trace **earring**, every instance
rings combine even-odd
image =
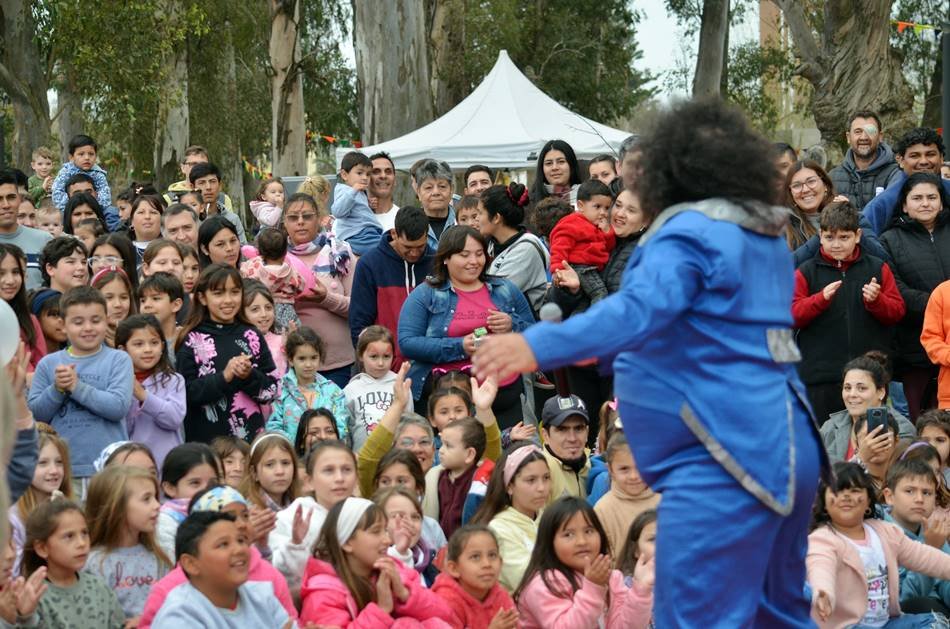
[[[872,513],[873,513],[871,508],[869,506],[864,513],[865,517],[871,517]]]

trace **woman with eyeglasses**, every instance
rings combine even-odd
[[[833,184],[828,174],[818,163],[810,160],[796,161],[788,170],[784,186],[784,204],[791,209],[789,224],[786,230],[786,237],[789,247],[794,253],[795,264],[796,268],[817,254],[819,249],[819,236],[818,225],[821,211],[832,202],[849,202],[846,196],[835,193]],[[869,226],[866,220],[862,218],[861,223],[862,233],[860,245],[868,254],[887,260],[889,256]]]
[[[304,281],[305,287],[295,301],[295,308],[302,325],[314,329],[324,342],[326,353],[320,374],[342,388],[349,382],[355,354],[350,335],[348,317],[353,278],[354,256],[348,244],[336,238],[335,234],[327,228],[326,214],[319,209],[315,200],[307,194],[297,193],[288,198],[284,205],[283,225],[288,237],[288,252],[285,259]]]
[[[137,257],[131,239],[120,233],[111,233],[97,238],[90,251],[88,262],[90,269],[89,277],[93,277],[101,270],[115,268],[122,269],[126,274],[131,284],[133,295],[138,291]]]

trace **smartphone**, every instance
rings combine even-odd
[[[884,426],[886,429],[888,415],[888,411],[887,407],[872,407],[867,409],[867,433],[870,434],[873,430],[879,426]]]

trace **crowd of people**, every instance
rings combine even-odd
[[[8,514],[12,536],[0,555],[0,626],[206,627],[652,627],[655,547],[661,498],[641,478],[621,423],[611,377],[593,360],[566,368],[570,397],[555,395],[551,372],[485,379],[472,371],[472,359],[487,336],[527,330],[550,302],[566,317],[587,310],[620,290],[626,268],[655,215],[643,209],[638,179],[647,168],[633,135],[613,154],[580,162],[569,144],[555,139],[542,146],[530,189],[481,164],[468,167],[456,195],[456,176],[445,162],[422,158],[410,168],[414,204],[394,204],[395,167],[388,154],[346,154],[334,185],[314,174],[290,195],[279,178],[264,179],[247,212],[231,203],[218,168],[200,145],[185,148],[181,180],[162,190],[141,181],[114,195],[93,139],[81,134],[69,142],[69,159],[56,170],[52,150],[36,148],[29,176],[17,169],[0,170],[0,293],[19,321],[20,348],[6,370],[16,393],[18,434],[9,474],[15,502]],[[832,170],[780,143],[774,146],[775,202],[789,207],[785,237],[795,262],[793,306],[788,315],[801,355],[799,371],[835,473],[819,489],[803,587],[819,626],[930,627],[950,612],[950,413],[950,357],[950,226],[950,168],[940,134],[920,127],[886,145],[879,115],[861,110],[850,117],[845,161]]]

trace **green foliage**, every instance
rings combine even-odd
[[[653,95],[654,90],[646,87],[653,77],[635,69],[633,63],[641,57],[634,36],[638,16],[624,0],[602,0],[598,2],[576,2],[569,0],[550,0],[538,3],[527,3],[514,0],[470,0],[466,5],[464,50],[457,55],[457,65],[450,73],[466,83],[462,93],[469,94],[495,63],[499,50],[506,49],[514,62],[546,93],[570,109],[596,120],[609,122],[628,115],[639,104]]]
[[[783,86],[789,85],[792,80],[793,64],[789,54],[777,47],[760,47],[757,42],[748,42],[731,47],[729,55],[729,70],[727,80],[726,98],[740,106],[746,111],[754,125],[767,134],[774,132],[778,125],[781,112],[777,100],[785,90]]]
[[[48,58],[51,87],[58,89],[67,87],[81,96],[89,132],[101,137],[104,148],[102,159],[131,170],[138,176],[150,176],[154,136],[154,124],[160,90],[167,89],[163,58],[188,38],[206,30],[206,17],[201,3],[187,4],[174,19],[162,10],[166,4],[160,0],[139,0],[127,2],[90,3],[77,0],[40,0],[34,3],[34,13],[38,20],[37,34]]]
[[[354,69],[348,66],[340,50],[348,35],[346,27],[350,20],[349,5],[341,0],[303,0],[301,27],[302,70],[304,78],[304,99],[308,130],[318,135],[328,135],[350,139],[358,139],[360,135],[357,120],[357,107],[358,103]],[[311,145],[311,149],[315,150],[321,167],[330,171],[335,170],[335,159],[332,147],[315,140]]]
[[[918,117],[925,117],[926,100],[936,98],[937,102],[931,105],[933,112],[939,112],[939,94],[938,86],[933,84],[932,77],[940,52],[940,43],[934,36],[935,31],[931,30],[918,35],[913,29],[905,29],[903,33],[898,33],[897,28],[891,27],[891,45],[900,53],[903,69],[914,95],[914,110]],[[898,0],[894,5],[893,18],[902,21],[939,25],[946,17],[946,0]],[[939,126],[939,120],[923,120],[922,125]]]

